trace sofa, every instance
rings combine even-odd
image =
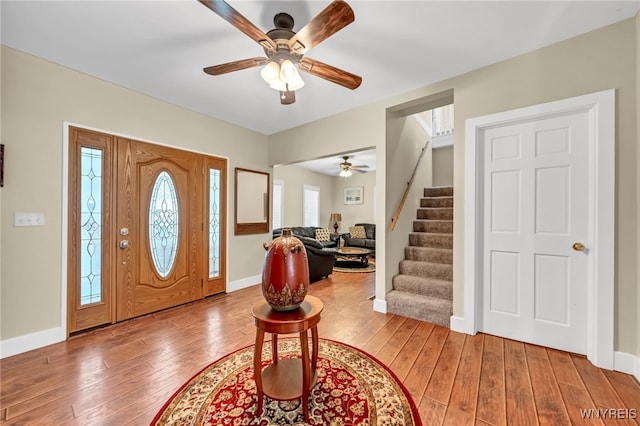
[[[329,241],[320,241],[316,239],[316,230],[325,228],[315,227],[290,227],[292,235],[301,240],[305,247],[308,261],[310,282],[314,282],[329,276],[332,273],[335,261],[335,250],[338,245],[339,235],[330,235]],[[277,238],[281,236],[282,228],[273,229],[273,239]]]
[[[371,250],[371,256],[375,256],[375,236],[376,228],[375,224],[363,223],[358,223],[353,226],[355,227],[360,226],[364,228],[365,234],[365,238],[356,238],[351,235],[351,232],[347,233],[341,235],[345,246],[365,248]]]

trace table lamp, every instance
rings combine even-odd
[[[334,233],[338,234],[337,233],[339,226],[338,222],[341,222],[342,218],[340,213],[332,213],[330,216],[330,221],[334,222],[334,226],[333,224],[334,229]]]

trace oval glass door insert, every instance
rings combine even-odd
[[[162,278],[166,278],[172,269],[175,261],[178,247],[179,227],[179,208],[175,184],[168,172],[162,171],[158,176],[154,184],[150,200],[149,217],[149,242],[154,266],[157,272]]]

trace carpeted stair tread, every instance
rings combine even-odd
[[[453,294],[452,290],[453,286],[452,281],[422,277],[411,275],[400,274],[393,277],[392,282],[394,290],[402,291],[412,293],[444,299],[452,300]]]
[[[423,192],[425,198],[426,197],[434,197],[449,196],[453,196],[453,187],[451,186],[441,186],[439,187],[433,187],[425,188]]]
[[[413,246],[405,246],[405,260],[411,260],[435,263],[452,264],[453,262],[453,250],[445,248],[437,248]]]
[[[450,327],[450,318],[452,314],[453,282],[453,186],[433,187],[424,189],[424,197],[420,199],[420,206],[417,210],[416,218],[413,223],[413,232],[409,233],[409,245],[404,248],[405,259],[399,262],[399,273],[392,278],[393,290],[386,295],[388,312],[399,315]]]
[[[417,208],[417,219],[424,219],[447,220],[453,220],[453,208],[445,207],[439,208]]]
[[[413,275],[420,277],[425,277],[446,280],[453,280],[453,268],[451,264],[433,263],[421,261],[407,260],[401,260],[399,270],[400,274]]]
[[[453,233],[453,221],[451,220],[420,219],[416,219],[413,223],[413,231],[416,232],[441,233]]]
[[[453,196],[444,196],[442,197],[425,197],[420,199],[420,207],[440,207],[453,208]]]
[[[396,290],[393,290],[386,295],[388,311],[391,313],[396,313],[403,316],[443,326],[449,328],[453,304],[451,300],[428,296]]]
[[[427,233],[414,232],[409,234],[409,245],[412,246],[453,249],[453,235],[449,234]]]

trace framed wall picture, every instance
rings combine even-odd
[[[344,204],[348,205],[357,204],[363,204],[363,187],[349,187],[344,189]]]

